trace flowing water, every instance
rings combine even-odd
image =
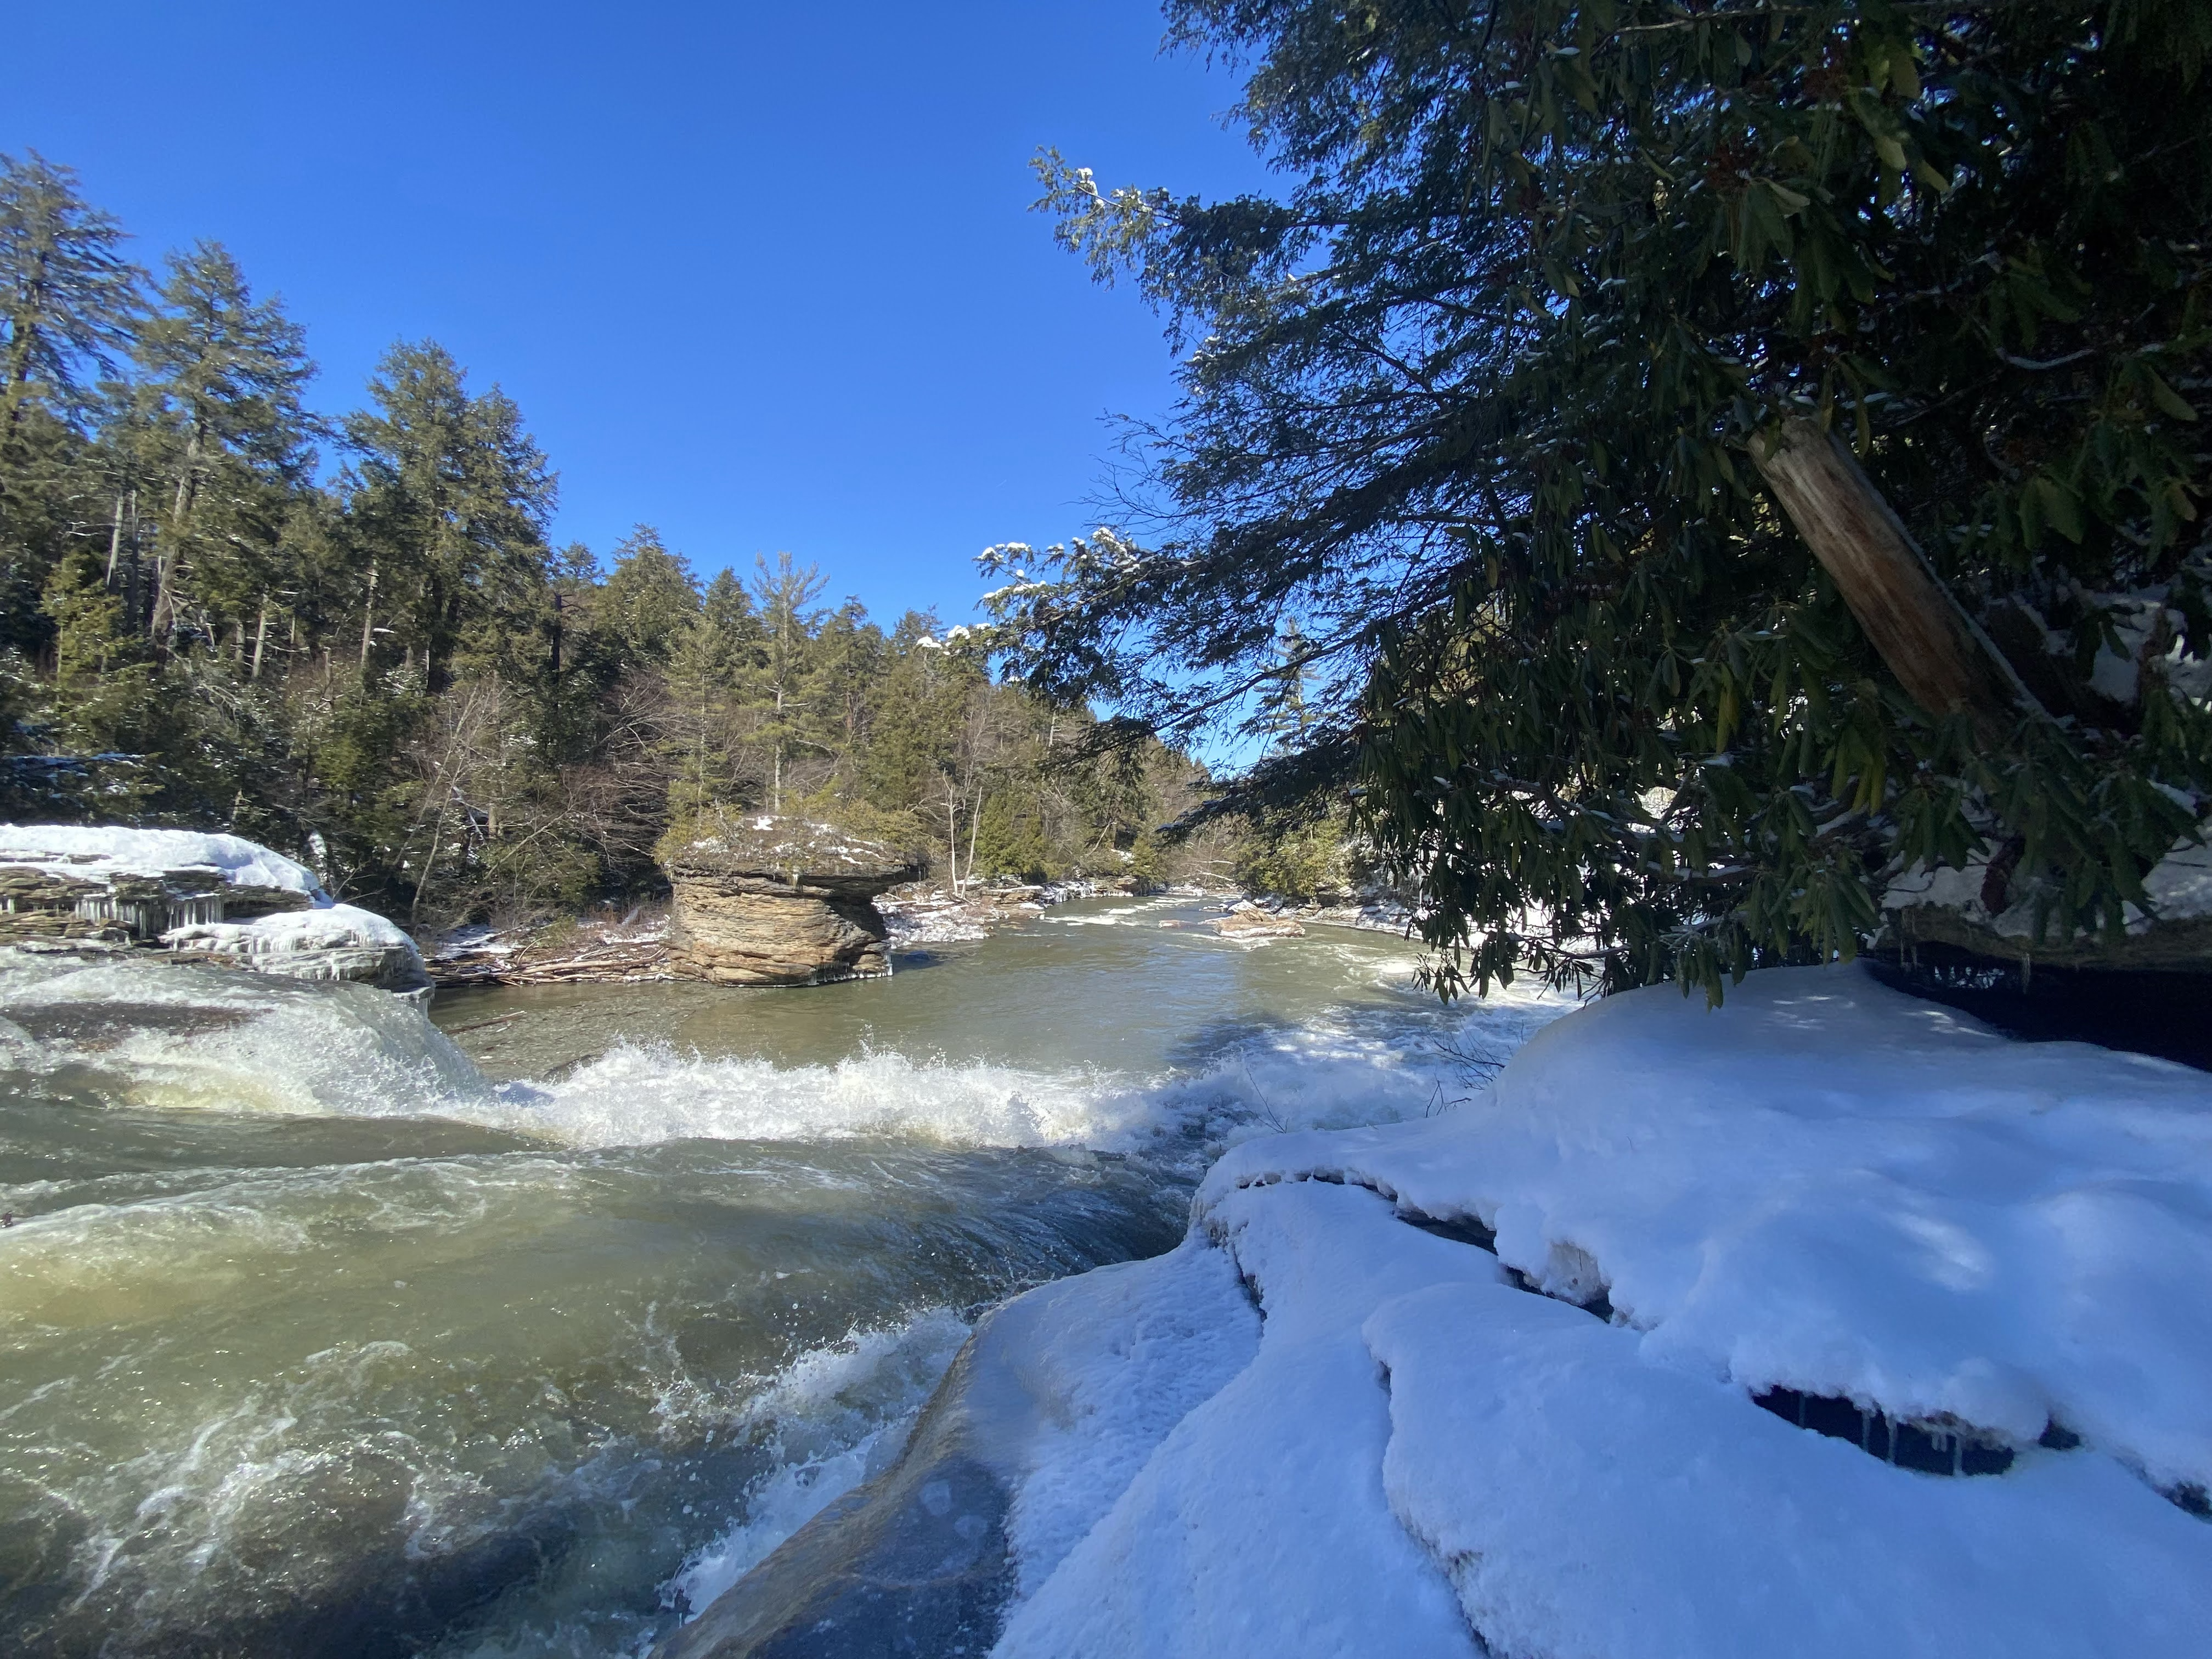
[[[892,979],[794,992],[651,984],[481,991],[442,999],[434,1022],[384,994],[191,968],[0,952],[0,1650],[27,1656],[629,1656],[697,1609],[829,1498],[884,1465],[981,1308],[1045,1279],[1168,1249],[1180,1234],[1193,1181],[1226,1144],[1254,1133],[1444,1110],[1557,1006],[1521,998],[1447,1012],[1411,984],[1412,950],[1396,939],[1328,930],[1254,949],[1195,931],[1193,904],[1072,904],[989,940],[902,954]]]

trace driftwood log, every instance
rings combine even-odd
[[[2041,710],[2014,671],[1935,574],[1922,551],[1845,445],[1828,428],[1802,416],[1786,422],[1771,443],[1752,445],[1753,459],[1784,512],[1833,581],[1869,639],[1908,695],[1936,718],[1966,714],[1984,742],[2008,737],[2022,716]]]

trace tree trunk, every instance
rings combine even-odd
[[[121,555],[125,499],[119,491],[114,501],[110,545],[104,584],[112,592],[115,586]]]
[[[373,630],[374,603],[378,578],[377,568],[372,562],[368,574],[363,627],[360,651],[360,663],[362,671],[365,675],[368,666]]]
[[[784,688],[780,671],[774,689],[774,702],[775,729],[772,748],[773,768],[772,799],[771,811],[781,814],[781,769],[783,736]]]
[[[1837,586],[1868,637],[1906,692],[1928,712],[1940,718],[1965,713],[1985,742],[2007,738],[2022,714],[2040,711],[2014,672],[1935,575],[1919,549],[1849,450],[1835,434],[1808,418],[1787,421],[1770,448],[1754,441],[1752,456],[1784,512]]]
[[[957,793],[950,773],[946,776],[948,821],[948,847],[949,872],[952,892],[956,898],[960,896],[957,813]]]
[[[147,626],[151,614],[143,607],[143,574],[142,555],[142,543],[137,492],[135,488],[131,491],[129,506],[130,532],[129,537],[130,556],[125,599],[126,621],[134,629]]]
[[[250,670],[249,678],[257,683],[261,676],[268,630],[268,612],[267,599],[265,594],[261,600]]]

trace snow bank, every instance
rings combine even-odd
[[[52,893],[9,894],[5,908],[14,913],[19,897],[28,897],[37,924],[12,929],[20,937],[74,936],[66,910],[116,926],[100,930],[100,938],[148,939],[232,958],[242,968],[302,978],[366,981],[402,994],[428,995],[429,980],[411,938],[384,917],[331,900],[308,868],[247,840],[225,834],[107,827],[0,825],[0,871],[27,871],[73,884],[58,887],[59,903]],[[131,878],[161,884],[152,893],[131,892]],[[242,914],[226,921],[227,907]]]
[[[49,875],[106,881],[119,875],[155,877],[183,868],[217,872],[228,884],[264,887],[302,894],[326,907],[331,902],[311,870],[262,846],[235,836],[174,830],[0,824],[0,865],[27,865]]]
[[[1765,971],[1736,988],[1717,1015],[1664,989],[1612,999],[1534,1036],[1480,1103],[1421,1126],[1267,1141],[1237,1149],[1210,1173],[1200,1205],[1253,1182],[1322,1172],[1376,1188],[1407,1210],[1494,1229],[1498,1256],[1547,1289],[1585,1302],[1602,1291],[1651,1360],[1760,1389],[1845,1397],[1901,1419],[1951,1417],[2023,1445],[2054,1423],[2137,1465],[2160,1485],[2212,1482],[2212,1079],[2172,1063],[2075,1044],[2019,1044],[1949,1011],[1884,989],[1857,969]]]
[[[1753,1656],[2197,1655],[2212,1623],[2212,1524],[2201,1517],[2212,1436],[2212,1077],[2168,1063],[2075,1044],[2020,1045],[1846,968],[1756,974],[1715,1013],[1664,988],[1614,998],[1539,1032],[1480,1097],[1452,1112],[1384,1127],[1250,1139],[1226,1154],[1200,1189],[1192,1238],[1176,1257],[1114,1270],[1107,1341],[1091,1340],[1080,1280],[1030,1294],[1027,1341],[1054,1358],[1043,1403],[1009,1415],[1017,1583],[994,1652],[1017,1656],[1430,1654],[1521,1659],[1753,1659]],[[1189,1379],[1229,1370],[1141,1364],[1113,1331],[1178,1318],[1210,1261],[1243,1281],[1266,1315],[1256,1340],[1219,1311],[1217,1355],[1249,1347],[1250,1358],[1200,1400]],[[1757,1398],[1777,1388],[2002,1450],[1949,1475],[1884,1461],[1887,1431],[1862,1445],[1786,1421]]]

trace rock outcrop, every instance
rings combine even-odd
[[[872,903],[875,896],[921,873],[915,860],[895,848],[848,834],[836,827],[790,816],[755,814],[706,819],[664,840],[661,858],[673,890],[669,967],[681,976],[732,985],[806,985],[883,974],[890,969],[885,924]]]
[[[228,835],[118,827],[0,825],[0,945],[78,944],[156,950],[179,957],[304,979],[361,982],[402,994],[428,996],[430,982],[415,945],[404,931],[380,915],[331,900],[307,867],[251,842]]]
[[[1255,941],[1271,939],[1304,937],[1306,930],[1302,924],[1292,917],[1273,912],[1249,899],[1212,920],[1211,927],[1221,937],[1236,941]]]

